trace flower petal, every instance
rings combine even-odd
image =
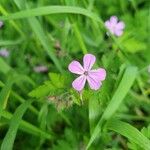
[[[112,34],[116,33],[115,32],[115,27],[110,27],[109,30],[111,33]]]
[[[82,91],[83,87],[84,88],[86,80],[86,76],[84,75],[82,75],[80,76],[73,81],[72,84],[73,88],[78,91]]]
[[[108,29],[111,28],[111,24],[109,20],[108,19],[105,23],[105,25]]]
[[[87,80],[91,89],[96,90],[97,90],[101,87],[102,83],[99,81],[95,79],[90,77],[91,76],[87,76]]]
[[[125,28],[125,23],[122,21],[120,21],[119,24],[118,22],[116,26],[118,30],[119,28],[121,30]]]
[[[93,70],[92,70],[88,72],[88,76],[89,76],[97,81],[101,81],[105,80],[106,76],[106,72],[105,69],[101,68]]]
[[[123,31],[121,30],[116,29],[115,32],[116,37],[117,36],[121,36],[123,33]]]
[[[84,69],[87,71],[91,69],[94,64],[96,60],[96,57],[94,55],[90,54],[86,54],[85,56],[84,54],[83,63]]]
[[[80,63],[77,61],[72,61],[69,65],[68,67],[69,71],[76,74],[80,74],[80,75],[84,73],[84,70]]]
[[[111,24],[116,25],[118,20],[119,19],[115,16],[112,16],[110,19]]]

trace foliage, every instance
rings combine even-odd
[[[5,150],[18,149],[25,150],[29,149],[76,150],[84,149],[97,150],[125,150],[129,149],[134,150],[150,150],[150,74],[147,69],[150,64],[149,37],[149,0],[132,0],[128,1],[122,0],[109,0],[105,1],[95,0],[28,0],[0,0],[0,20],[5,23],[0,30],[0,49],[6,49],[9,53],[9,57],[4,57],[0,56],[0,149]],[[81,61],[85,53],[91,53],[97,57],[95,68],[102,67],[107,71],[106,79],[99,90],[93,91],[86,85],[84,90],[80,92],[75,91],[72,87],[72,82],[77,77],[68,71],[68,64],[73,60]],[[125,29],[123,35],[119,37],[114,36],[106,30],[104,22],[112,16],[116,16],[125,23]],[[36,72],[34,67],[42,65],[48,67],[48,72]]]

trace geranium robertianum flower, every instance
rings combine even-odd
[[[90,54],[86,54],[85,56],[84,54],[83,61],[83,68],[81,65],[78,61],[75,60],[70,63],[68,67],[69,71],[76,74],[81,75],[76,79],[72,82],[72,84],[73,88],[78,91],[82,91],[85,85],[87,79],[87,81],[91,89],[96,90],[97,90],[101,87],[102,83],[101,81],[105,80],[106,74],[106,73],[105,69],[101,68],[91,70],[96,60],[96,57],[94,55]]]
[[[9,51],[6,49],[0,49],[0,56],[4,57],[8,57],[9,55]]]
[[[3,22],[1,20],[0,23],[0,29],[3,25]]]
[[[108,19],[105,23],[106,28],[113,34],[117,36],[121,36],[123,34],[123,30],[125,27],[125,25],[123,21],[118,21],[118,18],[116,16],[112,16],[109,21]]]

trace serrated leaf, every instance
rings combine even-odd
[[[50,81],[44,81],[46,82],[42,85],[38,87],[29,93],[29,96],[39,98],[46,96],[48,96],[49,92],[51,91],[51,92],[55,90],[56,88],[52,85]]]
[[[62,75],[55,73],[49,73],[49,76],[51,81],[44,81],[46,82],[42,85],[38,87],[29,93],[29,96],[39,98],[46,96],[57,95],[61,93],[63,92],[61,91],[63,91],[65,87],[64,88],[65,82],[65,77]]]
[[[64,86],[65,81],[65,77],[62,75],[55,73],[49,73],[49,76],[53,85],[58,88],[63,88]]]

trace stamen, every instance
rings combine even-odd
[[[87,76],[88,75],[88,71],[85,71],[84,74],[85,75]]]

